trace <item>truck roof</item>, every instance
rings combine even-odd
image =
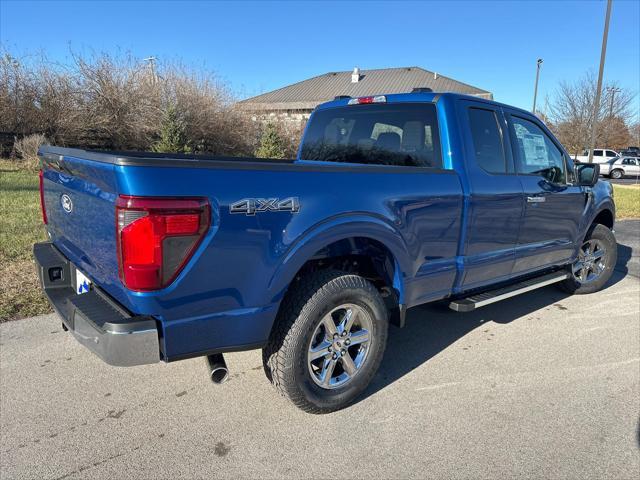
[[[410,92],[412,93],[388,94],[381,93],[378,95],[386,97],[386,103],[419,102],[435,102],[440,98],[463,99],[472,100],[476,102],[485,103],[491,105],[505,107],[517,110],[523,113],[530,114],[532,113],[525,110],[514,106],[470,95],[450,92]],[[338,107],[348,105],[349,100],[356,97],[341,97],[321,104],[316,107],[316,110]]]

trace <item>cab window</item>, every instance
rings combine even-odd
[[[552,183],[561,184],[566,183],[566,172],[562,152],[539,126],[532,122],[523,118],[512,116],[511,120],[515,140],[516,160],[518,174],[538,175]]]
[[[318,110],[313,115],[307,128],[301,150],[301,159],[315,161],[371,164],[433,168],[441,168],[442,164],[436,111],[434,103],[403,103],[391,104],[383,103],[378,104],[352,105]]]
[[[490,173],[495,173],[502,174],[507,172],[505,152],[504,151],[501,132],[496,114],[493,110],[489,110],[472,107],[469,110],[469,115],[470,129],[473,141],[474,151],[477,163],[484,170]]]

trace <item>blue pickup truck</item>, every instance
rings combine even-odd
[[[307,412],[324,413],[347,406],[365,389],[382,362],[389,323],[403,327],[407,308],[444,299],[454,311],[464,312],[554,283],[572,293],[588,293],[602,289],[614,269],[617,253],[613,231],[615,208],[610,183],[598,181],[598,165],[576,164],[540,120],[526,111],[490,101],[453,93],[417,92],[356,98],[339,97],[314,109],[295,160],[285,160],[91,151],[44,146],[40,152],[42,213],[50,241],[34,245],[34,254],[43,290],[68,329],[79,341],[110,365],[127,366],[206,356],[212,380],[222,382],[228,374],[222,353],[262,348],[265,373],[280,393]]]

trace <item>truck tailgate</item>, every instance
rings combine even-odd
[[[118,265],[116,245],[115,214],[115,201],[117,197],[117,183],[113,165],[80,158],[56,155],[44,155],[43,160],[43,181],[44,203],[47,219],[47,229],[54,244],[76,267],[93,281],[105,288],[119,290],[121,286],[118,276]]]

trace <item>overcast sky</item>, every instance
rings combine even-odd
[[[544,96],[555,89],[559,81],[575,79],[589,69],[597,72],[606,6],[605,1],[491,2],[237,2],[63,2],[47,1],[41,2],[0,0],[0,38],[4,47],[17,54],[44,51],[53,61],[69,61],[69,48],[78,51],[128,51],[141,58],[152,55],[162,59],[182,59],[188,64],[213,70],[242,98],[278,88],[329,71],[407,66],[419,66],[493,92],[497,100],[531,109],[536,59],[544,58],[540,87],[540,106],[544,107]],[[614,0],[604,76],[637,93],[640,87],[640,2],[636,0]]]

